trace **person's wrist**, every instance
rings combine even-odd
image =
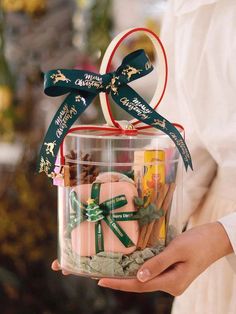
[[[227,234],[225,229],[221,223],[217,221],[209,224],[209,236],[211,240],[211,241],[215,242],[213,244],[215,255],[216,260],[227,255],[231,254],[233,251],[233,249],[229,238]]]

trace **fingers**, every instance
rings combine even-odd
[[[59,271],[61,270],[63,275],[69,275],[70,273],[68,271],[61,269],[61,267],[58,261],[59,260],[54,260],[51,266],[52,270],[55,271]]]
[[[163,252],[156,256],[150,259],[142,265],[137,274],[137,279],[142,282],[145,282],[150,280],[154,278],[160,274],[172,265],[179,261],[176,255],[177,254],[173,254],[172,249],[166,248]]]
[[[123,279],[110,279],[106,278],[99,280],[98,285],[100,286],[122,291],[131,292],[141,293],[145,292],[162,291],[169,293],[175,296],[180,295],[185,289],[185,285],[184,283],[180,285],[183,267],[174,267],[160,275],[144,283],[136,279],[131,279],[127,280]]]
[[[98,283],[99,286],[104,287],[110,288],[115,290],[119,290],[123,291],[132,292],[141,292],[142,286],[143,284],[136,279],[114,279],[102,278],[104,279],[100,279]]]
[[[53,271],[57,271],[61,270],[61,268],[59,264],[58,260],[54,260],[51,265],[51,267]]]

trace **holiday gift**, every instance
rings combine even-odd
[[[81,217],[85,212],[85,219],[79,225],[72,228],[71,235],[72,250],[76,253],[82,256],[92,256],[102,251],[111,252],[117,252],[127,254],[132,253],[136,248],[138,240],[139,230],[137,219],[135,217],[135,207],[133,201],[137,194],[137,190],[133,183],[125,182],[115,182],[109,181],[105,183],[95,183],[91,184],[83,184],[75,187],[72,191],[70,197],[72,210],[77,210],[78,203],[82,205]],[[82,200],[78,200],[78,194]]]
[[[181,231],[179,209],[181,209],[181,156],[186,169],[192,167],[191,158],[183,137],[183,127],[174,125],[155,111],[163,96],[167,80],[167,65],[164,49],[158,37],[148,29],[140,28],[126,31],[116,37],[109,46],[103,60],[99,74],[80,70],[67,70],[63,69],[51,70],[45,74],[45,93],[50,96],[68,94],[50,125],[40,152],[39,171],[47,174],[58,188],[59,254],[59,262],[62,268],[72,273],[94,277],[115,277],[128,278],[134,276],[141,265],[150,258],[160,253],[171,240]],[[149,105],[135,90],[130,87],[129,83],[150,73],[153,67],[148,57],[143,50],[137,50],[124,58],[117,70],[109,72],[114,54],[121,43],[126,37],[137,32],[143,32],[152,40],[157,56],[159,74],[157,88],[152,100]],[[107,125],[87,125],[73,126],[74,122],[99,94]],[[111,112],[108,94],[112,97],[115,103],[135,118],[131,121],[115,121]]]

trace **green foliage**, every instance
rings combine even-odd
[[[143,225],[151,223],[153,220],[157,220],[164,216],[164,212],[163,209],[158,209],[155,204],[151,203],[147,205],[146,206],[147,198],[147,197],[142,198],[138,197],[134,197],[134,204],[136,205],[137,209],[137,214],[134,216],[138,219],[140,227],[144,226]]]

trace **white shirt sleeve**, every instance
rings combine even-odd
[[[234,251],[234,254],[236,254],[236,212],[231,214],[230,214],[218,220],[223,226],[228,236]],[[227,257],[229,262],[236,272],[235,256],[229,256]]]
[[[192,117],[191,107],[186,102],[180,94],[179,87],[176,83],[178,80],[178,63],[181,58],[176,47],[179,35],[177,33],[176,26],[178,18],[175,16],[173,4],[170,1],[161,31],[161,38],[167,55],[168,65],[168,82],[166,92],[163,100],[158,111],[170,121],[182,124],[186,130],[185,135],[187,144],[192,156],[194,171],[188,170],[188,173],[184,172],[183,183],[183,206],[182,215],[183,225],[184,225],[193,212],[196,210],[204,196],[207,192],[216,172],[217,165],[214,159],[208,151],[201,139],[201,135],[196,132],[194,120]]]
[[[169,79],[165,97],[159,108],[159,112],[172,122],[180,122],[186,129],[186,141],[192,154],[194,171],[184,174],[184,206],[185,220],[189,217],[198,206],[211,185],[218,171],[218,176],[221,196],[236,202],[235,184],[236,180],[236,113],[235,106],[236,74],[236,38],[235,34],[236,24],[236,0],[208,0],[194,1],[172,0],[169,5],[168,12],[164,20],[161,36],[166,51],[169,64]],[[228,234],[235,253],[236,243],[236,214],[234,213],[220,220]]]

